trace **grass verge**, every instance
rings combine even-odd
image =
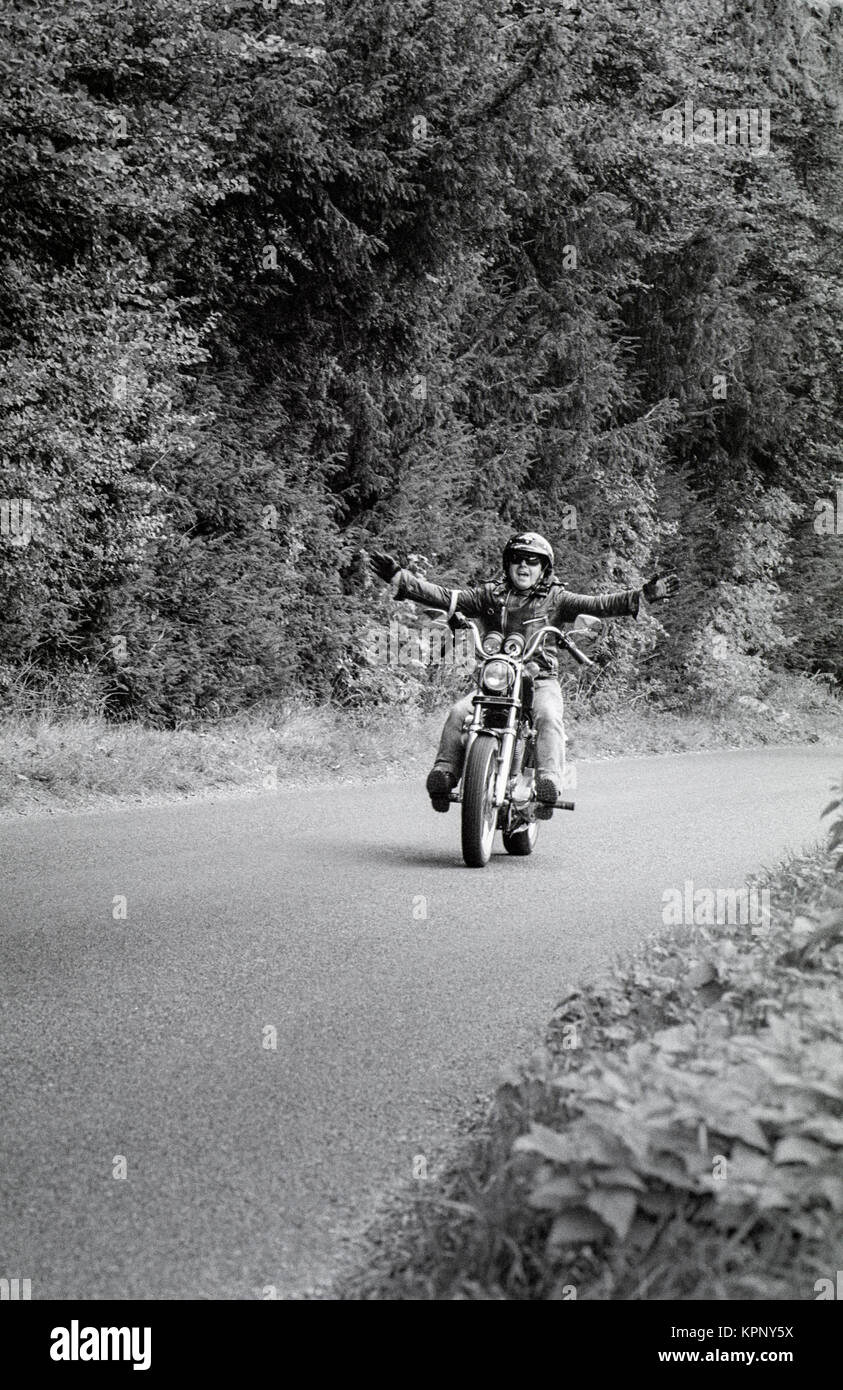
[[[356,711],[297,703],[276,704],[255,712],[190,728],[159,730],[139,724],[112,724],[92,711],[80,717],[44,702],[9,710],[0,721],[0,813],[74,809],[123,801],[259,790],[318,781],[359,780],[406,774],[422,776],[438,740],[444,711],[426,713],[411,705]],[[639,701],[596,712],[575,700],[568,706],[569,756],[575,759],[843,739],[841,702],[814,682],[792,678],[780,684],[767,700],[667,711]]]
[[[523,1067],[508,1069],[487,1111],[439,1179],[418,1183],[370,1231],[365,1266],[343,1276],[328,1296],[361,1300],[790,1299],[832,1297],[843,1232],[843,803],[839,800],[830,849],[789,861],[753,884],[769,894],[769,911],[757,926],[690,924],[653,937],[608,977],[564,998],[551,1021],[545,1048]]]

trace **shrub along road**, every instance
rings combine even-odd
[[[557,813],[530,861],[497,854],[485,871],[466,870],[459,857],[458,815],[431,816],[421,787],[397,783],[269,795],[228,803],[191,803],[3,822],[0,958],[4,1132],[0,1157],[0,1213],[5,1277],[31,1278],[33,1298],[240,1298],[293,1295],[331,1274],[382,1192],[438,1165],[438,1155],[475,1093],[491,1088],[500,1065],[537,1042],[561,993],[660,926],[666,889],[740,887],[746,875],[821,836],[820,811],[843,762],[843,751],[813,746],[582,764],[575,815]]]

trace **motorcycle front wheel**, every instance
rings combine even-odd
[[[484,867],[490,858],[497,821],[497,812],[493,802],[495,781],[497,770],[497,740],[491,735],[478,734],[469,750],[463,777],[462,808],[462,851],[465,864],[470,867]]]

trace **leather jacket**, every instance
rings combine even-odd
[[[423,580],[406,568],[398,571],[393,580],[396,599],[407,599],[447,612],[449,619],[456,611],[476,621],[483,634],[493,629],[506,636],[519,631],[527,639],[543,625],[563,626],[582,614],[598,617],[638,616],[641,590],[625,589],[601,595],[576,593],[567,589],[553,575],[542,580],[528,592],[522,593],[503,580],[465,589],[449,589]],[[546,674],[555,676],[558,672],[558,645],[556,637],[549,634],[542,652],[535,658]]]

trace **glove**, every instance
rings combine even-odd
[[[447,621],[447,626],[454,632],[461,630],[467,630],[470,626],[469,620],[462,614],[455,611]]]
[[[641,591],[648,603],[655,603],[671,597],[678,590],[678,578],[673,574],[662,577],[657,574],[650,578],[642,587]]]
[[[391,581],[401,568],[401,566],[394,556],[377,551],[370,552],[369,561],[372,569],[379,578],[387,582]]]

